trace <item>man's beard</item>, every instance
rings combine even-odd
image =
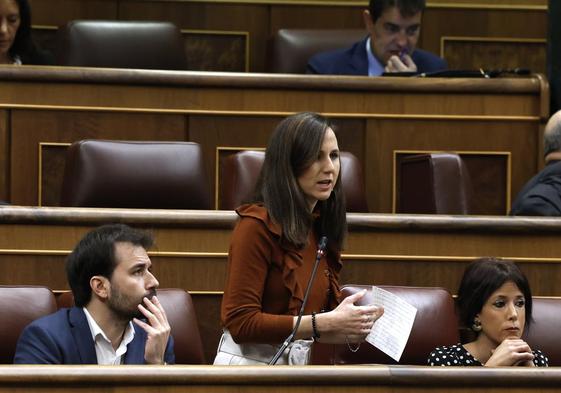
[[[107,302],[107,305],[112,312],[120,319],[125,321],[129,321],[134,318],[140,319],[145,318],[144,314],[138,309],[138,305],[142,304],[146,307],[143,302],[143,298],[146,297],[149,299],[156,295],[156,289],[153,289],[148,293],[139,298],[134,298],[130,296],[124,295],[119,290],[119,288],[112,286],[111,289],[111,295]]]

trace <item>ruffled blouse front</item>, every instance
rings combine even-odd
[[[307,247],[300,250],[282,241],[282,231],[279,225],[272,221],[264,207],[256,204],[242,206],[236,211],[241,218],[233,231],[229,253],[228,276],[223,299],[221,316],[223,325],[229,330],[236,342],[273,343],[281,343],[290,333],[293,326],[293,316],[299,313],[308,281],[311,275],[316,256],[318,240],[313,231],[309,235]],[[321,259],[305,309],[305,314],[331,309],[337,306],[340,293],[338,283],[339,273],[341,266],[339,255],[328,252]]]

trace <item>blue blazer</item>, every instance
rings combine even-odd
[[[14,364],[97,364],[97,360],[94,343],[87,320],[82,308],[73,307],[71,308],[64,308],[54,313],[36,320],[25,328],[19,338],[14,359]],[[124,360],[124,364],[144,364],[144,352],[147,335],[145,331],[134,324],[135,333],[134,338],[128,345]],[[173,340],[170,335],[164,358],[166,363],[171,364],[175,363],[175,356],[173,350]]]
[[[307,64],[307,73],[316,74],[368,76],[368,59],[366,49],[366,43],[368,36],[366,38],[356,43],[351,48],[319,53],[312,57]],[[428,73],[445,70],[447,69],[447,64],[445,60],[429,52],[419,49],[415,49],[411,57],[417,66],[417,73]]]

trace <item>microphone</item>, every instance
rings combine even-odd
[[[320,240],[316,254],[315,262],[313,268],[311,275],[309,279],[302,304],[299,312],[297,318],[296,322],[292,331],[283,343],[279,349],[273,357],[269,362],[268,365],[275,365],[278,360],[282,354],[288,346],[294,340],[294,336],[299,327],[304,311],[305,306],[308,298],[319,263],[323,254],[324,254],[327,244],[327,236],[322,236]]]

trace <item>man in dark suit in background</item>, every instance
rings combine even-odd
[[[307,66],[307,72],[316,74],[381,76],[384,72],[401,72],[426,73],[440,71],[447,68],[446,62],[438,56],[416,48],[420,33],[422,13],[425,7],[425,0],[370,0],[369,9],[363,12],[364,21],[369,34],[364,40],[356,43],[350,48],[317,54],[310,59]]]
[[[66,268],[68,280],[73,292],[76,307],[62,309],[55,313],[34,321],[24,329],[17,344],[14,363],[27,364],[159,364],[174,363],[173,344],[165,311],[155,295],[159,283],[151,272],[151,262],[146,252],[153,242],[151,235],[120,224],[102,226],[86,234],[67,259]]]
[[[557,111],[549,120],[544,131],[544,155],[546,166],[543,170],[536,175],[522,188],[513,204],[510,214],[515,215],[542,216],[561,216],[561,111]]]

